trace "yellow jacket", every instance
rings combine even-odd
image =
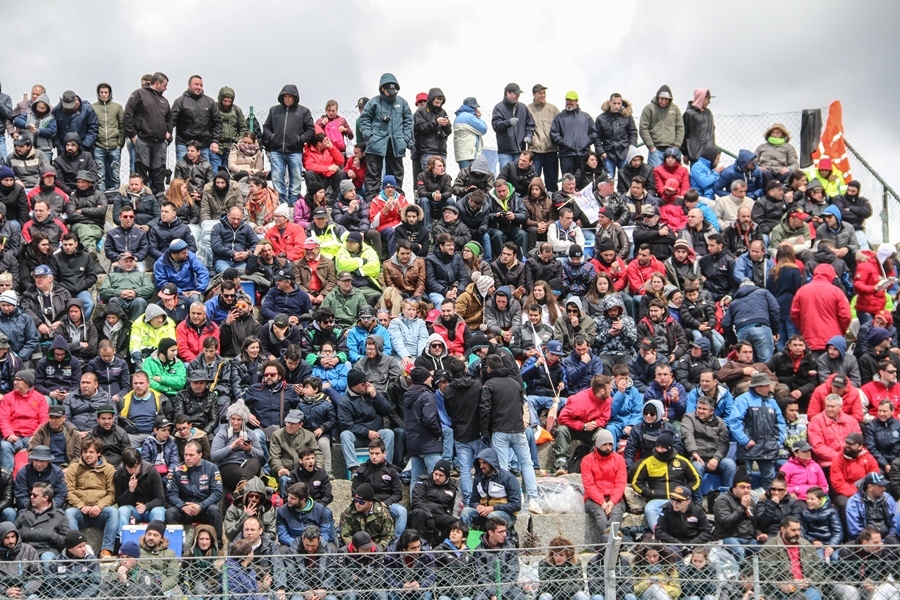
[[[836,167],[832,167],[831,173],[827,179],[820,176],[819,172],[815,165],[805,172],[809,181],[818,180],[822,185],[828,198],[833,198],[845,192],[847,187],[843,180],[840,170]]]
[[[339,273],[343,271],[347,271],[357,277],[361,276],[369,280],[374,288],[381,289],[379,279],[381,272],[381,263],[375,250],[370,246],[362,242],[359,255],[351,255],[346,246],[347,242],[345,237],[344,242],[336,257],[336,271]]]

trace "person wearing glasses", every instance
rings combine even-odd
[[[216,465],[201,458],[199,443],[191,441],[184,447],[184,460],[175,471],[169,473],[167,477],[166,494],[170,507],[166,512],[166,524],[189,524],[197,522],[212,525],[219,540],[222,540],[222,527],[223,519],[219,504],[223,497],[222,478],[219,470]]]
[[[130,205],[121,206],[118,216],[119,225],[107,233],[103,247],[106,257],[113,263],[118,261],[122,253],[127,252],[131,253],[137,261],[142,262],[146,259],[149,251],[149,245],[147,234],[136,224],[136,213],[134,208]]]
[[[654,533],[656,540],[677,550],[682,554],[695,546],[702,546],[712,540],[713,527],[702,505],[692,502],[692,491],[686,486],[681,485],[675,487],[669,495],[669,503],[663,507]]]
[[[247,406],[250,410],[249,424],[257,429],[256,433],[261,443],[265,443],[265,437],[279,428],[284,417],[299,404],[299,398],[292,386],[286,384],[284,380],[284,370],[281,364],[276,360],[269,360],[262,365],[262,382],[249,386],[245,395],[245,399]]]
[[[20,511],[15,521],[17,526],[21,531],[21,538],[23,542],[31,545],[40,555],[41,561],[48,561],[53,559],[64,550],[70,529],[66,516],[53,502],[54,492],[52,486],[45,482],[39,482],[34,484],[29,494],[29,502],[28,507]]]

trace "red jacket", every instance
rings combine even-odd
[[[366,172],[366,166],[365,161],[361,161],[359,165],[355,165],[355,158],[351,156],[347,158],[347,159],[344,165],[344,171],[348,173],[352,170],[354,172],[354,176],[351,180],[357,190],[361,189],[364,183]]]
[[[306,234],[304,228],[298,224],[289,222],[282,233],[277,226],[270,227],[265,234],[265,238],[271,242],[273,248],[273,252],[277,255],[284,254],[289,261],[297,261],[305,256],[303,245],[306,239]]]
[[[386,204],[385,197],[382,192],[373,199],[369,207],[369,218],[373,227],[380,232],[389,227],[395,227],[401,223],[401,212],[408,204],[404,195],[397,190],[394,207],[385,215],[382,211]]]
[[[673,178],[678,181],[677,197],[682,197],[690,190],[690,177],[688,169],[678,163],[673,170],[669,169],[664,163],[654,168],[653,173],[658,197],[662,197],[665,187],[666,179]]]
[[[860,253],[866,256],[866,260],[858,261],[853,286],[857,294],[856,307],[857,311],[873,314],[885,308],[886,302],[886,294],[884,290],[876,292],[875,287],[883,277],[881,268],[874,252],[867,250]]]
[[[593,264],[597,273],[604,272],[610,275],[613,281],[614,291],[621,292],[625,287],[628,282],[626,276],[627,268],[623,259],[617,255],[613,264],[619,266],[615,272],[612,270],[613,266],[609,267],[602,263],[597,258],[593,258],[589,263]]]
[[[876,460],[864,447],[855,459],[848,459],[840,452],[833,462],[830,473],[832,488],[840,495],[851,497],[859,491],[856,482],[863,478],[869,473],[880,473],[880,468]]]
[[[651,256],[651,261],[649,265],[645,267],[640,266],[637,257],[627,266],[626,275],[629,286],[630,294],[644,295],[645,291],[644,286],[648,282],[654,273],[660,273],[665,275],[665,268],[662,262],[658,261],[655,257]]]
[[[871,416],[876,417],[879,404],[885,400],[891,401],[894,405],[894,418],[900,419],[900,383],[895,383],[889,389],[879,380],[874,380],[863,385],[862,389],[869,401],[868,412]]]
[[[611,399],[608,395],[602,402],[589,387],[569,397],[558,417],[558,423],[576,431],[584,431],[584,423],[596,420],[598,428],[604,427],[609,421],[611,414]]]
[[[791,308],[791,319],[803,336],[810,350],[817,351],[824,350],[828,340],[837,335],[844,335],[851,322],[850,306],[844,292],[832,283],[836,276],[834,269],[830,264],[819,264],[815,269],[812,280],[797,291],[794,297]]]
[[[581,473],[585,499],[589,499],[601,506],[607,499],[615,504],[622,500],[627,482],[627,468],[623,457],[615,452],[606,457],[601,456],[595,448],[585,456],[581,464]]]
[[[307,144],[304,149],[303,156],[303,165],[305,169],[324,177],[329,177],[334,174],[329,171],[330,166],[335,165],[340,168],[343,164],[344,158],[340,151],[333,145],[321,153],[314,144]]]
[[[467,324],[462,318],[459,318],[455,327],[455,341],[450,341],[447,329],[438,318],[433,325],[433,331],[441,336],[447,344],[449,355],[463,355],[465,347],[465,335]]]
[[[861,433],[859,423],[847,415],[841,412],[837,421],[833,420],[824,412],[817,415],[811,419],[808,426],[807,437],[808,441],[812,447],[812,455],[815,461],[822,467],[828,467],[842,452],[846,437],[851,433]]]
[[[220,341],[220,332],[218,327],[215,322],[208,320],[199,333],[194,326],[190,325],[189,319],[185,319],[176,326],[176,339],[178,346],[178,355],[184,363],[189,363],[202,353],[203,349],[203,342],[206,338],[212,337]]]
[[[48,404],[45,396],[32,387],[27,394],[23,395],[14,390],[4,395],[0,401],[0,431],[4,439],[12,435],[20,437],[31,437],[41,425],[48,422]]]
[[[842,413],[851,417],[858,423],[862,423],[864,418],[859,391],[848,379],[847,386],[842,397],[843,402],[842,407]],[[829,376],[824,383],[816,387],[811,397],[807,412],[808,419],[811,419],[824,411],[825,398],[832,393],[831,384],[837,373]]]

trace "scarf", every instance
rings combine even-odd
[[[117,340],[119,335],[123,328],[123,324],[121,319],[118,320],[115,325],[111,325],[104,319],[103,331],[105,336],[113,343],[114,347],[118,346]]]
[[[778,146],[782,145],[786,143],[787,139],[783,137],[779,138],[777,137],[773,137],[769,136],[771,137],[767,137],[767,142],[771,144],[771,145]]]
[[[66,323],[67,335],[69,343],[79,344],[83,341],[86,341],[86,327],[83,321],[81,325],[75,325],[67,318]]]
[[[251,221],[260,226],[271,222],[274,218],[274,211],[278,206],[278,197],[271,188],[266,187],[256,192],[249,192],[247,198],[247,207],[249,215]]]
[[[238,151],[245,156],[251,157],[256,155],[259,151],[259,144],[246,144],[240,141],[237,146],[238,146]]]

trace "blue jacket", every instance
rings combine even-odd
[[[896,510],[896,502],[888,492],[884,494],[881,501],[875,503],[867,497],[861,489],[848,500],[845,513],[847,529],[846,534],[849,539],[856,539],[864,528],[869,524],[868,514],[879,511],[887,527],[881,529],[884,537],[889,533],[897,533],[900,529],[900,516]]]
[[[287,415],[288,411],[297,407],[299,403],[299,398],[292,386],[280,382],[273,388],[269,388],[263,383],[251,385],[245,393],[245,403],[253,415],[257,417],[260,423],[259,427],[263,429],[272,425],[282,426],[281,417],[282,412],[281,403],[281,395],[284,394],[284,403],[283,414]]]
[[[376,97],[371,99],[365,106],[359,118],[361,130],[364,140],[367,144],[366,153],[378,156],[386,157],[389,141],[394,156],[401,157],[405,155],[407,147],[413,138],[413,116],[407,101],[398,95],[391,97],[382,92]],[[379,90],[389,83],[399,84],[393,74],[385,73],[380,77]]]
[[[7,336],[11,351],[24,360],[30,360],[39,343],[39,335],[34,320],[18,307],[8,315],[0,313],[0,331]]]
[[[210,235],[210,245],[214,260],[220,260],[233,261],[235,252],[247,251],[252,252],[259,241],[258,237],[251,226],[247,222],[243,222],[235,230],[228,221],[227,215],[223,215],[213,228]]]
[[[312,311],[312,305],[308,294],[295,284],[294,288],[291,292],[287,293],[282,292],[274,286],[270,288],[263,299],[260,309],[260,316],[263,320],[268,321],[273,319],[280,313],[284,313],[290,316],[298,316]]]
[[[612,397],[611,413],[612,417],[606,427],[615,426],[614,437],[617,432],[621,432],[624,428],[629,426],[633,427],[642,421],[643,398],[636,386],[630,385],[624,393],[616,390]]]
[[[656,400],[660,401],[667,411],[667,420],[670,422],[680,421],[683,417],[685,413],[686,401],[687,393],[682,385],[676,381],[673,382],[668,392],[662,389],[660,385],[654,380],[650,384],[644,394],[644,401]],[[670,399],[672,388],[678,391],[678,399],[674,402]]]
[[[331,434],[337,423],[336,411],[333,402],[326,396],[320,392],[315,398],[300,398],[298,407],[304,414],[304,421],[303,425],[306,430],[313,431],[318,428],[323,428],[323,435],[327,435]],[[346,377],[345,375],[344,384],[346,389]],[[347,363],[340,363],[344,365]]]
[[[569,395],[573,395],[577,392],[588,388],[592,379],[595,375],[602,375],[604,371],[603,363],[599,356],[591,353],[591,361],[585,364],[574,350],[570,354],[563,359],[562,364],[566,377],[566,381]]]
[[[164,465],[170,471],[176,470],[180,462],[180,457],[177,444],[174,438],[170,436],[164,444],[160,444],[152,433],[143,443],[140,450],[143,461],[155,466]]]
[[[357,325],[350,329],[347,336],[348,357],[350,362],[355,363],[365,356],[366,351],[365,347],[367,338],[371,335],[380,335],[384,343],[383,353],[387,356],[392,356],[393,350],[390,334],[387,329],[378,323],[371,332]]]
[[[764,195],[764,185],[762,172],[757,163],[749,172],[745,170],[748,164],[757,161],[757,155],[750,150],[742,149],[738,154],[736,162],[726,168],[719,174],[714,191],[717,196],[728,196],[731,192],[731,185],[734,180],[743,180],[747,185],[747,196],[757,200]]]
[[[741,286],[734,295],[732,301],[726,310],[722,320],[722,327],[734,327],[735,332],[748,325],[763,325],[776,329],[780,321],[780,310],[777,302],[772,294],[766,290],[751,284]]]
[[[59,154],[64,154],[64,138],[66,133],[73,132],[77,133],[82,142],[83,149],[91,152],[99,132],[99,122],[91,104],[84,102],[79,96],[80,106],[76,112],[70,114],[63,111],[61,103],[57,104],[51,111],[57,123],[57,129],[55,140]]]
[[[735,266],[732,275],[736,285],[740,286],[745,279],[753,281],[753,271],[754,269],[753,262],[748,252],[736,257]],[[774,260],[768,256],[764,258],[764,280],[768,283],[769,275],[774,267]]]
[[[50,597],[61,598],[90,598],[99,596],[101,581],[101,575],[100,564],[97,558],[90,552],[82,559],[70,557],[64,549],[47,567],[47,572],[53,575],[46,580],[50,587],[47,591]]]
[[[286,503],[277,509],[276,518],[277,535],[279,543],[289,546],[302,535],[304,528],[310,525],[316,526],[320,529],[322,542],[328,544],[335,541],[335,535],[333,514],[329,508],[322,504],[315,502],[312,498],[308,498],[305,506],[299,510],[290,508]]]
[[[408,320],[402,315],[391,320],[388,330],[392,347],[393,355],[401,359],[419,356],[426,347],[429,335],[425,322],[421,319]]]
[[[259,592],[256,571],[251,567],[244,567],[238,558],[228,558],[223,567],[223,579],[225,582],[223,591],[226,596],[237,598],[244,600],[264,600],[269,595]]]
[[[576,156],[580,157],[586,155],[590,150],[591,145],[598,141],[594,122],[591,116],[579,108],[572,110],[562,110],[553,119],[550,131],[550,138],[559,148],[559,156],[569,157]]]
[[[699,192],[702,197],[711,199],[715,198],[714,189],[719,177],[719,173],[715,172],[711,166],[710,160],[702,157],[690,167],[690,185]]]
[[[165,284],[170,282],[176,284],[179,294],[189,290],[205,291],[209,283],[209,272],[205,265],[199,260],[194,252],[189,251],[187,260],[182,264],[180,269],[176,270],[175,265],[171,262],[169,252],[158,258],[154,265],[154,275],[157,289],[161,289]]]
[[[204,304],[208,320],[209,320],[221,326],[227,317],[230,311],[223,307],[219,300],[219,296],[214,296]]]
[[[704,220],[710,224],[712,228],[716,230],[717,232],[721,232],[721,226],[716,215],[714,211],[710,206],[703,202],[699,202],[697,206],[700,209],[704,216]]]
[[[15,503],[19,510],[27,508],[30,502],[29,495],[35,483],[40,482],[45,482],[51,485],[54,493],[53,501],[55,508],[61,510],[66,501],[68,489],[63,470],[58,466],[51,463],[43,472],[38,472],[29,462],[16,473],[14,487]]]
[[[786,423],[778,403],[771,397],[761,397],[752,389],[736,398],[730,414],[725,420],[732,437],[738,443],[737,458],[745,460],[761,459],[766,460],[776,460],[786,435]],[[751,449],[744,448],[752,438],[756,443]]]
[[[330,387],[340,394],[345,394],[347,386],[347,377],[350,367],[347,362],[342,362],[330,369],[325,369],[318,362],[312,369],[312,376],[321,379],[323,383],[328,382]],[[308,417],[305,411],[304,409],[304,414]],[[303,409],[301,404],[301,411]]]
[[[134,226],[126,230],[121,227],[116,227],[107,232],[106,238],[104,244],[104,252],[106,256],[111,262],[115,262],[120,254],[126,251],[130,252],[134,255],[136,262],[142,262],[148,256],[149,250],[149,244],[147,234],[142,230]]]
[[[186,503],[193,502],[198,504],[202,510],[220,502],[223,496],[223,492],[221,476],[218,468],[214,463],[201,459],[200,463],[193,468],[189,468],[182,462],[176,470],[168,473],[166,485],[166,495],[169,505],[180,510]]]
[[[504,512],[513,515],[521,510],[521,490],[517,478],[508,471],[500,469],[500,464],[496,450],[489,447],[477,454],[477,460],[483,460],[493,467],[493,473],[489,476],[483,475],[481,471],[477,470],[474,478],[472,495],[469,501],[469,507],[474,508],[482,503],[486,505],[492,501],[491,505],[494,510]],[[498,499],[505,499],[506,503],[498,503]]]

